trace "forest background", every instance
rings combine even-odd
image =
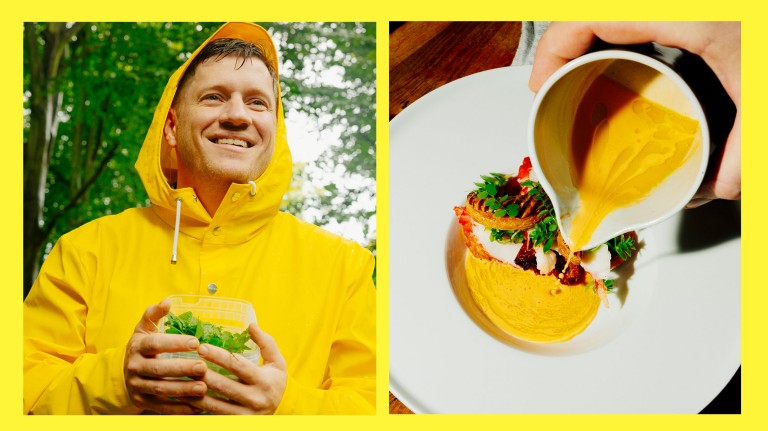
[[[30,289],[41,264],[60,236],[90,220],[131,208],[151,205],[133,166],[167,79],[221,23],[24,23],[24,298]],[[271,34],[279,52],[281,80],[289,142],[294,158],[294,175],[281,209],[358,242],[376,253],[375,205],[375,23],[307,23],[259,23]]]

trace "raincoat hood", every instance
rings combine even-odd
[[[282,198],[289,186],[292,169],[292,161],[287,142],[282,99],[280,93],[277,54],[271,38],[264,28],[250,23],[227,23],[210,36],[170,78],[158,105],[135,166],[153,205],[153,210],[164,222],[173,227],[180,207],[180,222],[178,228],[184,234],[200,239],[212,229],[220,228],[222,234],[210,239],[219,244],[238,244],[251,238],[278,213]],[[240,39],[257,45],[262,49],[275,71],[278,81],[276,134],[274,152],[266,170],[259,178],[255,178],[248,184],[232,184],[215,214],[210,216],[191,188],[175,189],[168,178],[176,178],[177,163],[175,151],[168,145],[164,136],[165,122],[178,88],[178,84],[191,62],[210,41],[223,38]],[[177,209],[179,198],[181,203]]]

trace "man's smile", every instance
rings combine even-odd
[[[209,140],[218,145],[230,145],[239,147],[244,148],[252,148],[253,144],[245,140],[234,138],[214,138]]]

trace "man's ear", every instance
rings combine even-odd
[[[168,113],[164,127],[164,135],[169,146],[175,148],[177,147],[176,132],[176,124],[177,122],[175,112],[173,108],[171,108]]]

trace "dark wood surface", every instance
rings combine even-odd
[[[390,120],[411,104],[434,89],[460,78],[479,72],[491,69],[508,66],[512,63],[520,38],[521,22],[405,22],[390,33]],[[390,393],[389,398],[389,414],[413,414],[411,410]]]
[[[390,34],[390,120],[411,104],[434,89],[465,76],[482,71],[510,65],[514,57],[520,37],[521,22],[406,22]]]

